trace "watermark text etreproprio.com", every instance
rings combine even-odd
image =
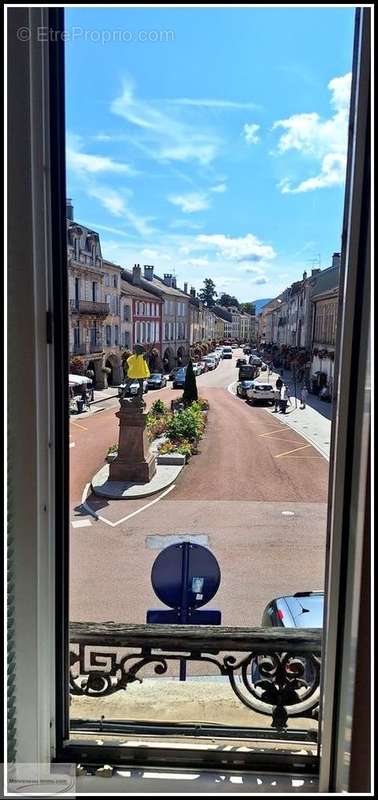
[[[25,26],[17,29],[17,37],[20,41],[29,42],[34,34],[39,42],[48,42],[67,41],[71,42],[80,41],[104,44],[118,42],[124,43],[139,42],[170,42],[175,40],[175,32],[172,30],[141,30],[133,31],[125,29],[102,30],[98,29],[89,29],[76,26],[62,31],[58,31],[44,26],[38,27],[34,33],[31,28]]]

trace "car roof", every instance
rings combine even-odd
[[[291,619],[291,624],[293,627],[308,628],[321,628],[323,624],[324,592],[320,591],[312,592],[299,592],[292,595],[284,596],[275,600],[275,602],[283,601],[286,603]]]

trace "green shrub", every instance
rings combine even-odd
[[[159,449],[159,453],[164,454],[174,453],[178,453],[184,455],[189,458],[195,450],[195,445],[189,441],[183,440],[179,442],[171,442],[169,441],[162,444]]]
[[[165,413],[166,413],[167,409],[164,403],[161,399],[158,399],[152,404],[150,413],[154,416],[159,416]]]
[[[197,403],[193,403],[188,408],[172,416],[168,423],[166,432],[169,440],[174,442],[183,440],[187,440],[191,442],[197,441],[203,434],[205,427],[205,422],[204,415],[200,407]]]
[[[199,396],[197,402],[203,412],[209,410],[209,403],[207,399]]]

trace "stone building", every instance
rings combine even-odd
[[[161,298],[163,302],[162,315],[161,349],[164,368],[169,370],[178,365],[187,363],[189,356],[189,295],[184,291],[178,288],[176,279],[173,275],[168,273],[162,278],[154,273],[154,266],[145,264],[143,278],[140,272],[140,286]]]
[[[119,268],[109,264],[105,270],[101,251],[100,240],[98,233],[74,221],[74,213],[72,202],[67,200],[67,249],[69,308],[69,347],[70,361],[75,358],[80,360],[84,371],[92,370],[94,374],[94,383],[97,388],[105,388],[108,384],[108,375],[111,382],[118,383],[122,378],[122,369],[119,345],[111,344],[107,346],[106,342],[105,321],[112,320],[111,324],[119,326],[119,315],[112,313],[112,308],[116,309],[109,297],[114,292],[106,291],[109,287],[105,286],[105,274],[119,275]]]
[[[157,351],[154,368],[161,367],[162,353],[162,318],[163,299],[155,293],[146,290],[141,284],[141,270],[139,266],[135,265],[132,272],[123,269],[121,285],[121,297],[125,307],[130,307],[131,329],[128,339],[128,347],[132,350],[135,344],[142,344],[147,351]]]

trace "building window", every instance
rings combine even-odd
[[[107,273],[105,273],[104,278],[104,282],[106,287],[109,287],[110,283],[109,278],[109,274]]]
[[[130,319],[130,308],[128,305],[124,305],[123,310],[123,317],[124,321],[129,321]]]
[[[98,286],[97,282],[92,282],[92,301],[95,302],[97,301],[97,286]]]
[[[110,325],[106,325],[106,344],[108,347],[111,346],[111,327]]]
[[[116,274],[113,278],[113,284],[114,288],[118,288],[118,280]]]
[[[117,325],[115,325],[115,346],[118,346],[119,344],[119,326]]]
[[[126,330],[123,334],[123,343],[126,348],[129,348],[130,346],[130,333],[127,331]]]

